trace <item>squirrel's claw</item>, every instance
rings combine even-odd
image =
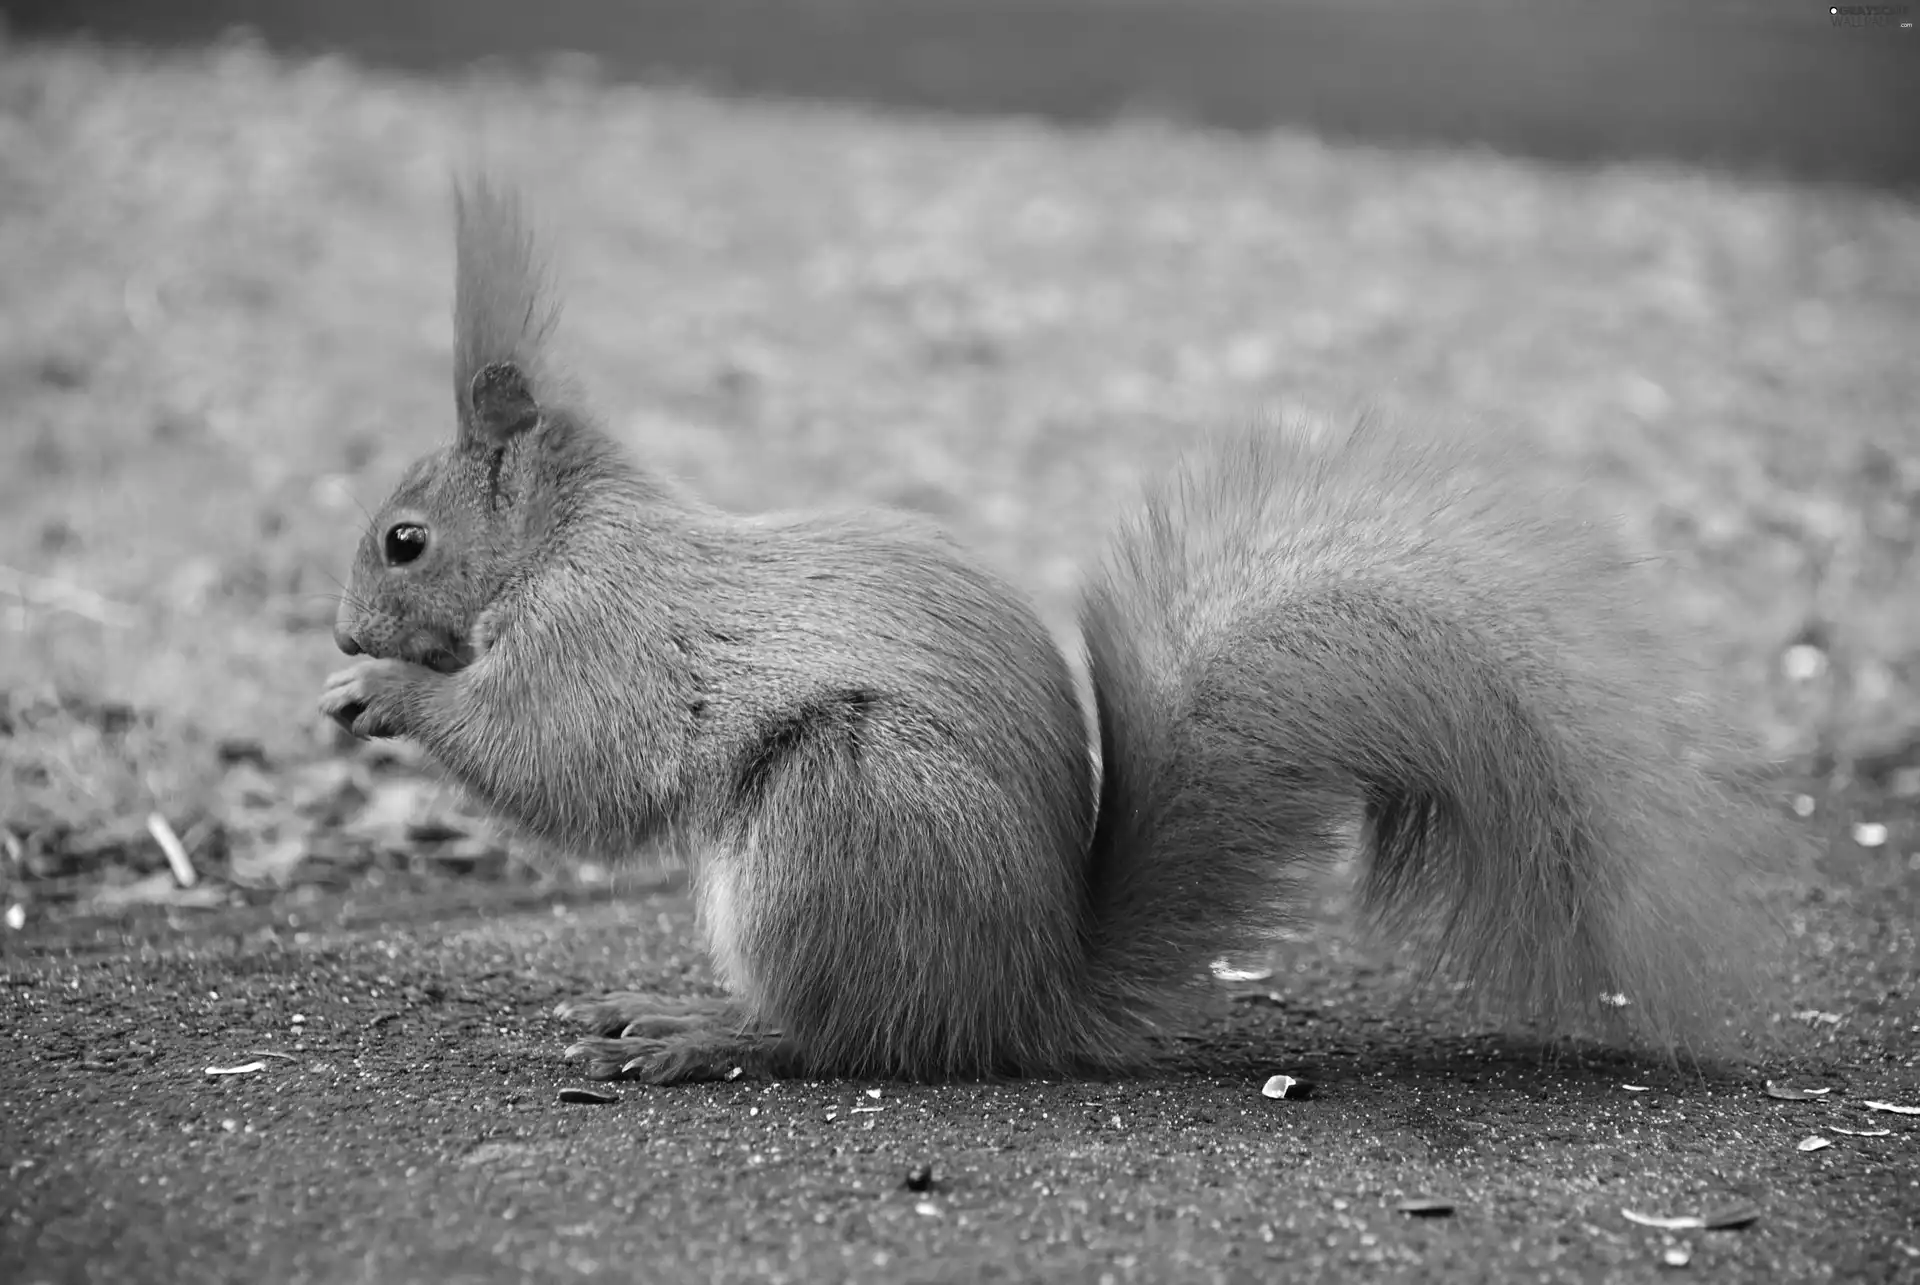
[[[404,734],[405,729],[399,725],[397,694],[422,667],[391,659],[369,658],[337,671],[328,677],[318,702],[319,711],[355,736],[365,740]]]
[[[563,1059],[569,1062],[586,1061],[585,1072],[588,1078],[598,1080],[620,1079],[628,1056],[624,1049],[608,1050],[599,1046],[621,1043],[620,1041],[592,1038],[582,1040],[568,1047],[563,1054]]]

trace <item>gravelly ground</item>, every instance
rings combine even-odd
[[[12,1052],[0,1073],[0,1136],[8,1159],[0,1276],[12,1281],[1007,1280],[1221,1280],[1341,1278],[1631,1280],[1653,1275],[1665,1250],[1684,1246],[1702,1278],[1783,1281],[1920,1279],[1920,1120],[1864,1110],[1868,1098],[1920,1104],[1920,977],[1914,878],[1782,903],[1806,950],[1785,1011],[1759,1017],[1768,1042],[1753,1064],[1702,1075],[1574,1047],[1552,1054],[1484,1031],[1446,995],[1411,998],[1394,969],[1329,927],[1279,950],[1273,979],[1224,991],[1206,1034],[1161,1075],[1132,1082],[933,1086],[745,1082],[651,1090],[617,1085],[614,1105],[563,1105],[557,1091],[583,1082],[558,1056],[567,1034],[547,1013],[556,1000],[615,983],[682,990],[703,986],[686,899],[669,883],[583,897],[506,890],[311,904],[301,913],[234,910],[73,922],[6,939],[0,982]],[[1620,1212],[1699,1213],[1746,1202],[1760,1214],[1745,1230],[1668,1233],[1629,1224]],[[1315,1082],[1309,1101],[1268,1101],[1257,1090],[1276,1071]],[[1767,1078],[1833,1090],[1822,1102],[1772,1101],[1760,1087]],[[1454,1201],[1452,1217],[1415,1220],[1395,1207],[1414,1196]],[[905,1174],[931,1164],[935,1190],[905,1191]],[[206,1067],[265,1062],[253,1075],[209,1078]],[[1831,1132],[1833,1125],[1892,1130],[1873,1139]],[[1803,1154],[1795,1143],[1817,1133],[1835,1145]]]

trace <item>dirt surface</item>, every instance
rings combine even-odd
[[[588,894],[467,885],[398,898],[334,897],[286,909],[177,910],[51,923],[5,938],[0,990],[12,1050],[0,1071],[0,1136],[6,1158],[0,1277],[8,1281],[1023,1280],[1485,1279],[1645,1280],[1681,1251],[1701,1280],[1920,1280],[1920,1119],[1865,1109],[1866,1099],[1920,1104],[1920,971],[1914,936],[1917,878],[1890,873],[1884,854],[1852,849],[1856,868],[1781,905],[1804,957],[1781,1012],[1752,1015],[1762,1041],[1755,1063],[1703,1075],[1568,1044],[1551,1049],[1491,1033],[1446,994],[1413,995],[1395,969],[1330,925],[1277,948],[1272,978],[1221,987],[1217,1008],[1164,1074],[1130,1082],[922,1086],[744,1081],[656,1090],[614,1084],[612,1104],[567,1104],[559,1092],[587,1084],[559,1055],[569,1034],[549,1013],[556,1001],[613,984],[693,992],[707,985],[685,897],[672,881]],[[1669,1232],[1632,1224],[1622,1210],[1669,1216],[1749,1206],[1756,1220],[1740,1229]],[[1275,1072],[1311,1081],[1308,1100],[1267,1100],[1259,1088]],[[1772,1100],[1766,1079],[1831,1091],[1815,1101]],[[1450,1215],[1418,1218],[1397,1207],[1415,1197],[1451,1202]],[[915,1167],[932,1167],[931,1190],[906,1188]]]

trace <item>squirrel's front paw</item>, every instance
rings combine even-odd
[[[319,701],[320,712],[333,719],[352,734],[363,739],[403,735],[401,693],[423,673],[432,673],[423,667],[399,660],[368,658],[329,675]]]

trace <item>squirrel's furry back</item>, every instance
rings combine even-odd
[[[1275,869],[1340,857],[1360,821],[1359,905],[1427,965],[1465,980],[1503,1014],[1562,1027],[1585,1017],[1623,1018],[1663,1048],[1719,1048],[1729,1000],[1746,992],[1767,921],[1742,894],[1779,837],[1764,808],[1728,781],[1741,751],[1685,641],[1661,624],[1650,578],[1571,494],[1527,493],[1500,455],[1453,436],[1415,432],[1364,416],[1349,427],[1288,425],[1221,438],[1157,488],[1119,532],[1081,612],[1096,692],[1105,776],[1091,867],[1096,947],[1125,1002],[1152,1007],[1220,950],[1251,945],[1272,922]]]

